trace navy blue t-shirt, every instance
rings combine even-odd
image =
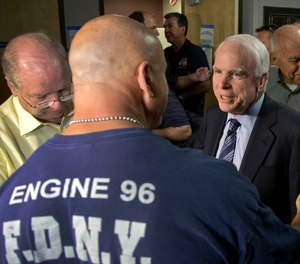
[[[195,72],[199,67],[209,67],[208,61],[205,53],[201,47],[191,43],[187,38],[184,44],[177,52],[174,51],[172,46],[165,48],[164,52],[166,59],[170,65],[171,71],[174,76],[183,76],[188,75]],[[205,100],[205,94],[201,95],[194,96],[183,102],[183,105],[186,110],[202,115],[203,115],[204,106]]]
[[[178,98],[174,92],[173,90],[169,89],[168,100],[166,108],[163,114],[163,119],[162,123],[161,128],[172,127],[181,127],[179,126],[189,125],[189,119],[185,111]]]
[[[199,150],[181,149],[162,138],[145,129],[120,129],[82,135],[68,136],[56,135],[40,147],[29,159],[0,189],[0,225],[1,229],[0,250],[0,263],[69,263],[138,264],[253,263],[286,263],[290,263],[300,255],[300,233],[280,222],[269,209],[260,203],[256,191],[247,178],[239,174],[232,164],[209,157]]]

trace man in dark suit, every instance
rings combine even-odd
[[[296,212],[295,200],[300,191],[300,115],[295,111],[270,99],[265,93],[265,89],[268,78],[269,60],[267,49],[259,40],[252,36],[244,34],[229,37],[220,45],[215,54],[213,85],[214,92],[219,104],[211,106],[206,113],[199,131],[195,133],[186,141],[184,146],[203,149],[207,154],[220,158],[223,149],[230,123],[230,119],[236,119],[239,123],[234,141],[235,146],[232,161],[241,172],[250,178],[257,188],[263,202],[272,208],[276,215],[285,223],[289,223]]]

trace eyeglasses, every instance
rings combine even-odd
[[[63,102],[65,102],[71,100],[73,97],[73,93],[71,90],[69,94],[60,96],[58,100],[51,100],[42,102],[35,105],[33,105],[26,100],[21,94],[20,92],[11,81],[10,83],[14,88],[18,94],[30,107],[43,110],[44,109],[50,108],[56,101]]]

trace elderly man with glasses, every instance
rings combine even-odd
[[[72,97],[71,76],[66,53],[63,47],[60,43],[43,33],[38,32],[36,33],[28,33],[17,37],[11,40],[3,52],[2,65],[4,75],[12,94],[0,107],[0,185],[17,169],[25,162],[36,149],[48,139],[61,131],[66,125],[71,117],[73,108]]]

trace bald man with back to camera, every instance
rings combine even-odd
[[[168,88],[165,78],[166,65],[163,50],[159,40],[142,25],[126,17],[109,15],[96,18],[86,23],[78,32],[72,42],[69,55],[74,85],[74,118],[62,135],[57,135],[41,146],[21,168],[0,188],[0,225],[2,235],[0,239],[0,263],[106,263],[139,263],[143,264],[166,263],[276,263],[280,261],[290,263],[300,258],[300,232],[293,228],[300,229],[300,209],[291,227],[282,223],[268,208],[260,203],[257,192],[247,178],[239,174],[232,164],[209,157],[200,151],[181,149],[151,132],[161,121],[161,116],[166,105]],[[116,61],[115,54],[121,54]]]

